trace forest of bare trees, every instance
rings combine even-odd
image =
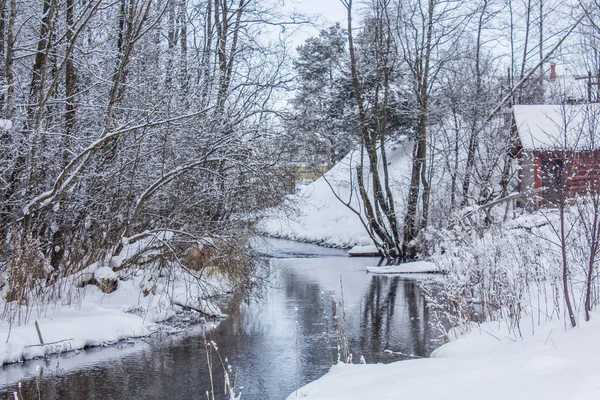
[[[511,155],[510,105],[563,101],[556,84],[549,87],[549,70],[558,64],[561,71],[598,72],[599,5],[596,1],[562,2],[554,0],[453,1],[431,0],[374,0],[359,4],[342,0],[347,13],[344,23],[328,27],[299,47],[294,58],[286,47],[286,27],[299,21],[275,15],[273,5],[257,0],[88,0],[1,0],[0,5],[0,149],[0,270],[9,283],[11,274],[46,283],[96,262],[118,255],[125,243],[167,230],[175,233],[175,239],[163,248],[165,254],[183,255],[191,243],[214,237],[241,249],[264,210],[277,205],[289,187],[283,165],[299,161],[333,165],[352,149],[358,149],[361,159],[354,178],[361,207],[353,209],[388,263],[411,260],[427,252],[427,228],[443,226],[447,216],[458,210],[499,200],[514,192],[515,165]],[[411,173],[408,182],[393,182],[388,171],[387,148],[406,138],[412,143]],[[406,188],[399,199],[397,187]]]
[[[264,28],[282,23],[264,4],[253,0],[164,1],[142,0],[18,0],[0,2],[0,112],[2,120],[0,168],[0,273],[11,286],[18,276],[26,280],[17,289],[23,296],[36,285],[43,285],[99,260],[108,260],[119,253],[124,244],[167,229],[176,237],[162,249],[165,257],[179,257],[191,244],[218,236],[224,246],[242,249],[260,211],[277,204],[283,192],[277,164],[280,152],[271,144],[278,130],[273,111],[275,92],[286,83],[283,67],[287,54],[277,38],[260,35]]]

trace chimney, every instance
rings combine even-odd
[[[556,71],[556,64],[552,63],[551,65],[550,74],[550,80],[555,80],[557,76]]]

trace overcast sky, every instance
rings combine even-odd
[[[293,10],[308,14],[319,14],[330,23],[341,22],[345,20],[346,11],[340,0],[286,0],[286,6]]]
[[[346,11],[340,0],[285,0],[285,13],[289,15],[293,14],[294,12],[303,14],[309,16],[314,17],[315,26],[304,26],[293,36],[293,47],[300,45],[309,37],[317,35],[319,30],[335,23],[339,22],[344,26],[346,22]]]

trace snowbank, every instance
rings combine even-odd
[[[355,169],[361,155],[357,152],[351,152],[322,177],[307,186],[300,187],[297,193],[289,196],[289,201],[298,208],[298,216],[292,219],[288,218],[281,218],[281,210],[274,210],[273,215],[262,222],[259,230],[271,236],[316,243],[328,246],[348,248],[357,245],[369,245],[373,244],[358,216],[354,213],[339,200],[336,195],[343,201],[348,202],[359,211]],[[390,147],[387,154],[391,178],[390,183],[395,196],[397,214],[403,215],[404,190],[406,186],[410,175],[412,142],[407,141]]]
[[[299,398],[310,400],[329,399],[342,399],[347,400],[371,398],[380,400],[409,398],[457,400],[476,399],[585,399],[598,398],[600,391],[600,364],[596,362],[600,354],[600,348],[597,343],[600,332],[600,316],[594,315],[593,320],[574,329],[565,330],[563,321],[555,321],[536,328],[536,334],[517,340],[512,337],[497,323],[488,323],[457,340],[441,347],[433,354],[434,358],[409,360],[383,365],[336,365],[324,377],[301,388],[289,396],[288,400]]]
[[[375,245],[364,245],[362,246],[358,245],[353,247],[348,251],[348,255],[351,256],[358,257],[377,256],[379,255],[379,251]]]
[[[87,307],[83,310],[69,310],[55,316],[37,319],[45,345],[40,345],[36,330],[33,322],[11,328],[5,325],[0,328],[0,364],[9,363],[46,356],[47,354],[59,353],[88,347],[112,344],[124,339],[145,336],[153,331],[153,325],[144,323],[144,319],[140,316],[123,312],[119,307]]]
[[[189,271],[177,263],[169,263],[160,266],[154,262],[145,265],[143,269],[124,268],[116,271],[109,267],[96,262],[74,275],[64,278],[53,286],[52,290],[61,291],[60,299],[50,300],[34,299],[29,307],[17,306],[16,302],[6,303],[5,319],[0,320],[0,365],[88,347],[107,345],[126,339],[147,336],[158,330],[169,331],[177,329],[157,324],[172,317],[184,309],[194,310],[199,319],[208,316],[223,317],[218,304],[223,295],[232,291],[232,284],[219,273],[206,274],[196,277],[194,271]],[[135,256],[139,258],[148,257],[156,251],[149,237],[134,243],[126,243],[119,255],[112,258],[110,264],[121,266],[126,259]],[[99,288],[101,281],[115,281],[114,291],[104,292]],[[35,325],[37,320],[43,342],[41,344]],[[91,284],[91,277],[97,281],[98,286]]]
[[[384,399],[418,398],[423,399],[600,399],[600,365],[596,361],[599,356],[600,315],[592,314],[591,322],[584,322],[583,313],[587,263],[591,249],[586,235],[593,220],[593,203],[582,197],[565,210],[564,222],[568,236],[566,254],[570,268],[569,292],[575,308],[579,312],[576,328],[570,328],[562,290],[562,270],[560,240],[556,237],[560,231],[559,214],[555,209],[543,209],[484,229],[479,235],[475,225],[459,225],[433,233],[439,238],[437,252],[432,259],[446,272],[436,296],[429,302],[429,313],[447,318],[454,327],[447,336],[459,338],[437,349],[429,359],[408,360],[386,365],[345,365],[333,367],[328,374],[298,390],[297,397],[311,400],[322,399],[341,399],[348,400],[369,398]],[[480,325],[473,323],[471,317],[491,321]],[[376,272],[386,270],[379,268],[368,268]],[[287,399],[297,398],[294,392]]]
[[[198,285],[183,275],[173,278],[170,288],[167,284],[170,280],[166,279],[162,282],[155,282],[156,277],[141,273],[127,280],[119,280],[118,290],[106,295],[97,286],[91,285],[76,289],[71,305],[61,304],[52,304],[32,313],[27,322],[20,324],[4,321],[0,322],[0,365],[88,347],[107,345],[126,339],[147,336],[160,329],[170,329],[157,323],[167,320],[181,310],[181,305],[191,304],[193,309],[202,309],[205,314],[221,315],[219,310],[213,302],[207,301],[199,304],[198,297],[206,295]],[[44,345],[40,344],[34,321],[38,322]]]
[[[435,264],[431,262],[423,261],[417,261],[415,262],[405,263],[397,265],[389,266],[367,267],[367,272],[375,274],[398,274],[431,273],[440,273],[442,272],[439,267]]]
[[[128,338],[146,336],[157,328],[155,322],[161,319],[155,314],[146,320],[141,313],[148,305],[148,299],[138,298],[141,290],[134,288],[134,281],[120,282],[119,290],[110,294],[104,294],[95,286],[91,285],[78,290],[77,296],[81,296],[80,303],[74,299],[72,306],[57,304],[49,305],[47,312],[41,314],[33,313],[27,322],[20,325],[3,321],[0,325],[0,364],[10,363],[43,356],[50,354],[113,343]],[[42,338],[45,345],[41,346],[34,323],[37,319]]]
[[[94,278],[98,280],[104,279],[107,280],[113,280],[118,279],[117,275],[111,268],[107,267],[99,267],[94,273]]]

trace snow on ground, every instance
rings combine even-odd
[[[298,390],[298,397],[311,400],[322,399],[341,399],[348,400],[369,398],[384,399],[410,398],[431,399],[600,399],[600,366],[597,362],[599,355],[600,315],[593,313],[591,322],[585,322],[579,313],[576,328],[568,328],[562,299],[560,250],[556,245],[559,219],[555,210],[542,210],[487,229],[483,235],[475,235],[472,228],[454,229],[443,234],[449,239],[441,246],[445,250],[434,257],[435,262],[450,273],[441,282],[444,296],[438,304],[450,304],[454,306],[450,311],[467,318],[474,306],[481,315],[501,321],[456,326],[449,334],[465,332],[465,327],[471,327],[470,331],[435,351],[429,359],[408,360],[386,365],[337,365],[324,377]],[[572,276],[570,290],[576,309],[582,310],[585,272],[582,268],[586,258],[585,226],[591,219],[585,211],[589,204],[579,198],[577,205],[566,210],[565,223],[570,233],[567,254]],[[506,310],[522,310],[519,318]],[[459,318],[454,318],[453,322],[466,323]],[[474,295],[473,299],[466,298],[465,293]],[[288,399],[297,398],[293,392]],[[434,306],[429,312],[438,312]],[[384,272],[380,267],[374,272]]]
[[[143,290],[147,287],[148,277],[142,274],[126,281],[120,280],[118,290],[109,294],[102,293],[95,285],[89,285],[84,288],[78,289],[71,305],[52,304],[39,314],[34,311],[27,322],[20,325],[2,321],[0,325],[0,365],[88,347],[112,344],[124,339],[146,336],[163,328],[157,323],[172,317],[181,307],[172,305],[174,301],[184,305],[193,297],[188,290],[193,290],[192,282],[176,279],[167,292],[166,287],[160,287],[156,293],[144,297]],[[37,320],[45,346],[41,346],[34,323]]]
[[[439,267],[435,264],[431,262],[423,261],[415,261],[417,262],[412,262],[389,266],[383,266],[367,267],[367,272],[375,274],[402,274],[425,273],[440,273],[441,271]]]
[[[366,256],[371,256],[378,255],[379,251],[375,245],[358,245],[353,247],[348,251],[348,255],[351,256],[359,256],[357,257]]]
[[[114,345],[102,347],[101,351],[94,349],[87,351],[75,351],[53,355],[24,363],[10,364],[2,366],[0,376],[0,389],[40,376],[40,372],[45,379],[50,376],[65,375],[100,365],[117,361],[148,349],[153,342],[153,338],[145,340],[124,340]],[[188,337],[202,335],[205,331],[213,329],[217,326],[211,323],[193,325],[181,332],[169,335],[169,342],[182,340]],[[161,340],[164,336],[157,335],[157,340]]]
[[[64,292],[60,299],[52,300],[45,304],[39,303],[32,304],[28,309],[23,306],[18,310],[13,304],[4,312],[13,315],[13,324],[7,319],[0,320],[0,365],[88,347],[112,344],[125,339],[147,336],[159,330],[176,330],[157,323],[170,319],[184,307],[203,311],[206,315],[223,316],[217,304],[220,295],[232,291],[230,285],[218,274],[204,275],[201,280],[193,277],[193,273],[173,264],[161,269],[152,264],[141,270],[122,269],[116,272],[111,268],[94,263],[87,267],[78,274],[64,279],[54,288]],[[117,279],[117,290],[108,294],[102,292],[97,286],[90,284],[84,287],[77,287],[92,276],[98,279]],[[119,256],[112,258],[120,263],[124,260],[123,254],[136,255],[145,248],[139,243],[127,244]],[[37,320],[44,345],[40,344],[35,324]]]
[[[565,211],[565,227],[569,233],[566,253],[570,270],[570,295],[576,310],[582,311],[577,315],[577,328],[571,328],[565,311],[562,289],[561,251],[556,233],[560,232],[558,213],[552,209],[540,210],[488,228],[482,235],[477,235],[472,227],[456,228],[435,234],[446,238],[433,258],[449,274],[443,276],[439,298],[432,299],[430,312],[449,317],[455,327],[448,334],[454,340],[435,351],[431,358],[403,361],[386,365],[343,365],[333,367],[328,374],[291,394],[288,398],[361,400],[365,398],[384,399],[418,398],[423,399],[600,399],[600,365],[597,361],[600,354],[600,315],[592,313],[591,322],[585,322],[582,314],[586,273],[585,266],[591,250],[585,234],[592,220],[589,201],[583,198]],[[489,321],[480,325],[469,321],[474,310]],[[521,310],[518,316],[513,310]]]
[[[23,325],[10,327],[6,322],[0,328],[0,364],[8,363],[45,356],[46,354],[63,352],[88,347],[114,343],[120,340],[148,335],[153,329],[153,324],[146,324],[143,317],[129,313],[125,313],[122,307],[113,305],[105,306],[98,306],[87,300],[81,310],[72,309],[64,310],[59,314],[46,317],[37,318],[44,343],[49,343],[45,346],[40,346],[36,330],[33,321]]]
[[[390,364],[362,365],[336,365],[324,377],[301,388],[289,396],[288,400],[299,398],[309,400],[325,399],[329,400],[342,399],[347,400],[371,398],[380,400],[409,398],[456,400],[475,399],[545,399],[600,399],[600,348],[597,344],[600,333],[600,315],[594,314],[590,322],[581,324],[577,328],[565,330],[564,320],[556,320],[540,326],[522,326],[524,338],[515,339],[502,323],[494,322],[484,324],[467,335],[445,345],[435,351],[431,358],[407,360]],[[535,328],[535,335],[530,334]]]
[[[290,196],[289,200],[298,207],[298,216],[292,220],[288,218],[281,218],[281,213],[275,211],[272,216],[264,221],[260,228],[265,233],[272,236],[317,243],[324,245],[338,247],[351,247],[355,245],[369,245],[373,244],[358,216],[336,198],[336,194],[345,202],[349,201],[352,206],[359,210],[355,168],[361,155],[356,151],[350,153],[322,177],[309,185],[299,187],[297,193]],[[403,215],[404,188],[408,180],[410,174],[412,142],[406,141],[390,147],[387,152],[392,190],[396,195],[396,210],[398,215]]]

